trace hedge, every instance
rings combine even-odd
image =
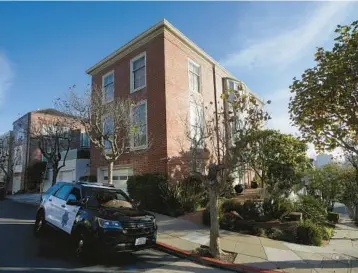
[[[329,212],[327,216],[328,221],[335,223],[338,223],[339,219],[339,213],[331,212]]]

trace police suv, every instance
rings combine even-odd
[[[138,209],[134,203],[124,192],[109,185],[107,186],[99,183],[81,182],[74,183],[66,182],[58,182],[42,195],[40,205],[37,211],[34,232],[35,236],[43,235],[47,227],[63,231],[71,236],[75,252],[81,258],[85,258],[95,249],[101,252],[129,252],[151,247],[155,244],[157,235],[157,227],[155,218],[152,214]]]

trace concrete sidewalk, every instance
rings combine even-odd
[[[343,218],[341,223],[337,227],[337,232],[327,246],[323,247],[308,246],[273,240],[266,238],[259,237],[221,230],[220,235],[221,248],[225,251],[238,253],[234,263],[246,267],[256,267],[258,271],[267,270],[271,270],[285,272],[322,272],[349,273],[354,272],[358,273],[358,244],[353,243],[354,239],[358,239],[358,229],[354,226],[350,226],[347,232],[347,219]],[[200,246],[209,244],[209,230],[206,226],[200,225],[184,220],[156,214],[159,229],[158,242],[186,251],[192,251]]]
[[[307,246],[279,241],[222,230],[220,232],[220,238],[221,248],[226,251],[238,253],[234,264],[245,267],[255,267],[259,271],[271,270],[284,272],[337,273],[358,273],[358,229],[346,215],[342,213],[340,222],[335,230],[335,233],[329,244],[324,247]],[[158,242],[185,251],[189,252],[203,245],[208,245],[210,232],[208,227],[185,220],[154,213],[156,217],[159,229],[158,236]],[[20,194],[18,195],[8,196],[8,199],[19,202],[36,205],[40,199],[40,194]]]

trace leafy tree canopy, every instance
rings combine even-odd
[[[354,21],[351,25],[345,26],[338,25],[336,31],[337,35],[334,46],[331,50],[325,50],[321,47],[317,49],[315,56],[316,66],[312,68],[305,70],[300,80],[295,78],[290,88],[293,95],[289,105],[291,119],[294,125],[298,126],[304,138],[314,143],[319,150],[325,149],[330,150],[339,147],[354,154],[358,154],[358,70],[358,21]]]

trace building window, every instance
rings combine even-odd
[[[113,119],[111,116],[108,116],[104,118],[103,127],[104,125],[104,134],[105,140],[104,142],[105,146],[105,150],[107,151],[111,151],[111,144],[108,140],[108,139],[111,140],[113,139],[114,128],[114,124]]]
[[[132,114],[131,112],[132,120],[133,131],[132,142],[132,147],[135,149],[143,149],[147,148],[147,138],[148,140],[147,133],[147,103],[148,102],[144,101],[132,107]]]
[[[114,98],[114,73],[113,71],[103,76],[102,80],[103,84],[103,88],[104,102],[109,103],[107,102],[111,102]]]
[[[146,86],[146,53],[144,52],[131,60],[130,65],[130,74],[131,88],[131,93],[143,88]]]
[[[80,143],[81,141],[81,147],[86,148],[90,147],[90,142],[89,137],[87,133],[81,133],[81,138]]]
[[[190,60],[189,61],[188,65],[189,75],[189,90],[194,92],[199,93],[200,91],[200,71],[201,73],[200,65],[199,65],[194,62]]]
[[[195,147],[203,147],[205,134],[204,129],[205,124],[204,123],[204,109],[202,105],[200,104],[194,103],[190,103],[190,112],[189,116],[190,120],[190,137],[192,142],[192,146]]]

